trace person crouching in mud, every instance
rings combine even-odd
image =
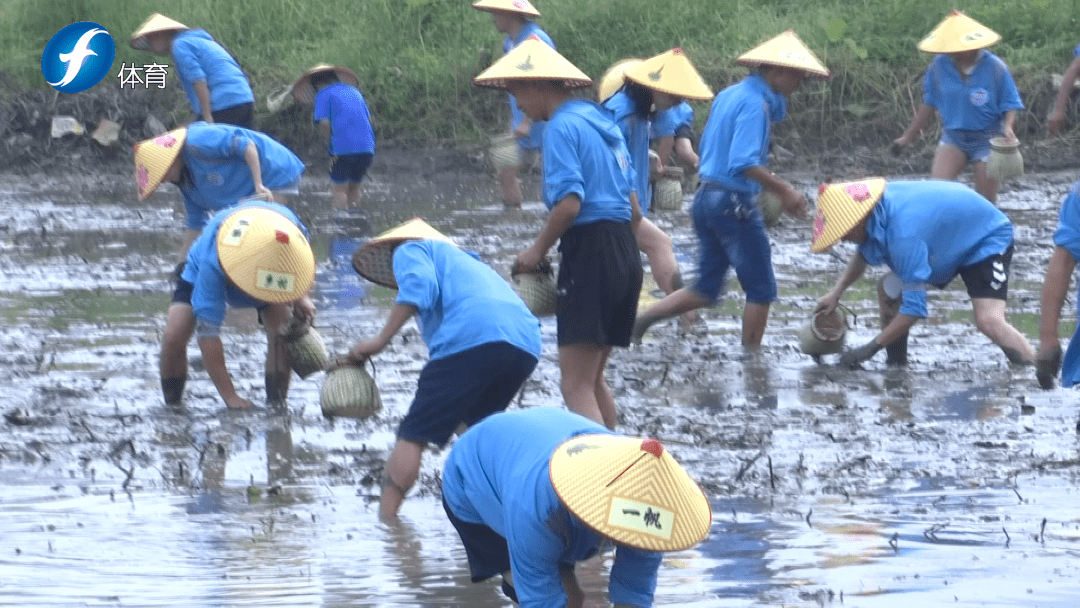
[[[1012,364],[1032,364],[1036,355],[1025,337],[1005,320],[1009,268],[1013,252],[1013,227],[1008,218],[983,196],[963,185],[944,181],[898,181],[887,183],[882,177],[822,186],[813,231],[812,252],[822,253],[839,240],[857,243],[858,249],[834,287],[820,299],[815,312],[832,313],[846,289],[862,276],[867,266],[886,264],[892,272],[881,279],[877,286],[883,332],[864,345],[841,353],[840,365],[854,368],[885,348],[889,364],[906,365],[908,331],[919,319],[927,317],[926,286],[944,287],[956,276],[961,275],[970,296],[977,328],[999,346]]]

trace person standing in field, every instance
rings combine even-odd
[[[1040,341],[1036,359],[1036,369],[1038,382],[1043,389],[1051,389],[1060,371],[1062,387],[1072,387],[1080,383],[1080,327],[1074,332],[1063,358],[1058,331],[1061,314],[1077,259],[1080,259],[1080,182],[1078,182],[1063,202],[1059,214],[1058,226],[1053,238],[1055,248],[1047,268],[1041,294]],[[1080,433],[1080,420],[1076,430]]]
[[[221,122],[254,130],[254,97],[248,80],[235,58],[205,30],[195,29],[155,12],[131,37],[130,44],[134,49],[172,57],[174,68],[197,119],[209,123]]]
[[[320,134],[326,141],[331,160],[330,169],[333,197],[333,208],[342,210],[359,206],[360,184],[369,168],[375,154],[375,139],[369,109],[359,88],[359,80],[355,73],[347,68],[321,64],[310,69],[295,82],[292,89],[293,98],[301,103],[314,103],[313,120]]]
[[[975,190],[992,202],[996,202],[999,186],[998,181],[989,177],[986,170],[991,138],[1002,136],[1008,142],[1016,142],[1014,127],[1018,111],[1024,107],[1009,69],[1001,59],[984,49],[1001,41],[1000,35],[959,11],[952,11],[918,46],[919,50],[936,54],[925,72],[923,83],[923,101],[905,132],[893,142],[895,152],[911,144],[928,124],[936,110],[942,117],[943,131],[936,150],[931,170],[931,178],[953,180],[970,162],[974,174]]]
[[[639,342],[647,329],[655,322],[714,303],[723,293],[728,269],[733,266],[747,296],[742,321],[742,345],[755,350],[760,347],[767,322],[770,305],[778,295],[771,260],[771,250],[764,222],[757,200],[763,188],[778,196],[785,211],[797,217],[805,217],[806,199],[798,190],[766,169],[773,125],[786,117],[787,98],[798,89],[808,75],[827,79],[829,72],[792,30],[788,31],[739,56],[738,63],[756,69],[748,77],[716,94],[701,140],[700,181],[691,212],[699,246],[699,271],[696,285],[677,290],[638,315],[634,330],[634,340]]]
[[[430,443],[443,448],[460,425],[471,426],[490,414],[505,409],[535,368],[542,349],[539,322],[504,279],[472,254],[466,252],[422,220],[416,218],[367,242],[353,255],[353,268],[368,280],[398,291],[395,302],[383,330],[375,337],[355,345],[348,353],[347,360],[360,364],[383,349],[409,318],[416,316],[430,356],[419,377],[415,398],[399,427],[394,448],[383,468],[380,513],[383,518],[394,519],[407,493],[418,477],[423,450]]]
[[[503,51],[504,55],[531,37],[535,37],[554,49],[555,45],[549,35],[532,20],[541,16],[528,0],[479,0],[471,5],[477,9],[491,13],[496,30],[505,35],[503,43]],[[513,94],[508,94],[511,114],[511,134],[516,137],[518,148],[518,159],[525,159],[528,155],[539,153],[543,145],[544,122],[531,120],[520,108]],[[518,177],[518,167],[511,166],[499,170],[497,177],[501,196],[504,206],[511,208],[520,208],[523,201],[520,181]]]
[[[1073,49],[1073,59],[1062,78],[1061,84],[1052,109],[1048,117],[1048,129],[1050,137],[1059,135],[1065,122],[1067,108],[1077,79],[1080,75],[1080,44]]]
[[[611,113],[627,143],[632,164],[637,177],[635,184],[643,218],[637,227],[635,234],[639,248],[646,253],[656,285],[669,295],[683,286],[671,238],[648,218],[651,205],[650,168],[649,164],[650,134],[657,112],[666,111],[687,99],[704,100],[711,99],[713,94],[681,49],[677,48],[640,62],[616,64],[615,70],[621,68],[624,84],[601,104]],[[695,315],[690,313],[683,318],[689,325],[695,321]]]
[[[536,271],[556,241],[562,256],[557,279],[557,333],[562,394],[570,409],[614,429],[617,420],[615,402],[603,374],[613,346],[628,346],[642,284],[642,267],[634,232],[640,217],[634,171],[623,136],[608,112],[592,101],[571,98],[572,91],[592,85],[588,77],[539,38],[529,38],[474,79],[474,85],[511,92],[531,121],[548,121],[543,142],[543,198],[551,214],[532,245],[516,257],[513,274]]]

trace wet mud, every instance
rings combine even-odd
[[[197,345],[188,346],[193,366],[182,407],[165,407],[157,381],[157,360],[182,212],[174,190],[137,203],[126,174],[63,178],[34,175],[0,179],[0,395],[0,606],[70,605],[508,606],[494,583],[470,584],[463,550],[438,501],[439,473],[446,451],[426,452],[420,480],[403,507],[400,527],[380,523],[376,513],[381,469],[427,353],[412,322],[376,360],[376,376],[385,408],[365,421],[322,418],[317,399],[322,373],[293,382],[287,406],[265,406],[263,368],[265,339],[252,314],[232,311],[223,334],[227,360],[240,394],[257,402],[253,411],[228,412],[199,363]],[[639,347],[615,351],[607,374],[620,411],[620,431],[659,438],[699,480],[713,504],[713,531],[699,547],[665,557],[655,603],[673,606],[1074,606],[1080,591],[1080,445],[1074,430],[1080,403],[1074,390],[1039,390],[1032,367],[1014,367],[975,327],[962,282],[930,293],[930,317],[911,331],[909,367],[888,368],[881,354],[858,371],[840,370],[828,354],[821,366],[799,351],[797,332],[841,271],[851,248],[834,256],[809,254],[810,223],[786,218],[770,232],[780,293],[760,353],[739,347],[742,293],[733,278],[720,305],[702,312],[703,325],[687,334],[673,321],[655,325]],[[365,282],[352,271],[348,257],[365,236],[421,215],[508,276],[513,256],[533,238],[547,215],[539,201],[510,212],[498,205],[491,178],[481,172],[415,172],[390,182],[379,175],[365,185],[364,217],[344,227],[333,222],[326,178],[307,179],[293,206],[312,230],[318,258],[316,325],[333,355],[380,330],[393,293]],[[1009,320],[1035,341],[1041,284],[1060,202],[1076,177],[1071,173],[1043,173],[1007,185],[998,203],[1018,227],[1009,298]],[[554,319],[544,319],[544,357],[513,407],[560,405]],[[847,292],[844,302],[853,312],[847,340],[860,345],[878,332],[874,281],[880,268]],[[659,213],[653,220],[672,236],[683,273],[692,282],[697,253],[685,210]],[[602,606],[611,554],[578,566],[592,606]],[[822,174],[795,174],[796,185],[812,193]],[[1072,335],[1075,303],[1070,297],[1061,334]],[[536,199],[535,175],[525,192]],[[659,294],[646,287],[643,303]]]

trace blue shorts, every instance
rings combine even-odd
[[[444,497],[442,501],[444,509],[450,521],[458,533],[466,552],[470,568],[471,579],[472,583],[479,583],[491,577],[511,570],[511,560],[507,540],[485,524],[467,522],[462,520],[454,514]]]
[[[505,409],[537,365],[537,357],[507,342],[494,342],[477,346],[427,363],[421,372],[414,400],[397,433],[397,438],[423,444],[431,443],[441,447],[446,444],[460,423],[471,426],[491,414]]]
[[[987,161],[991,151],[989,140],[1002,134],[997,130],[944,130],[938,145],[951,145],[958,148],[966,154],[969,162],[974,163]]]
[[[359,183],[363,180],[373,160],[373,153],[360,153],[358,154],[351,154],[332,156],[330,168],[330,177],[333,184]]]
[[[769,304],[777,298],[777,287],[771,262],[771,250],[763,218],[752,195],[722,188],[714,184],[703,184],[696,193],[691,213],[699,244],[699,275],[693,290],[714,303],[724,291],[726,276],[729,267],[733,267],[750,303]]]

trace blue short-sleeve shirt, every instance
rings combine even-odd
[[[1002,60],[988,51],[982,50],[970,75],[961,74],[949,55],[937,55],[931,62],[924,75],[923,88],[923,102],[937,109],[942,118],[943,125],[946,130],[999,130],[1003,115],[1007,112],[1024,108],[1014,81],[1008,68]]]
[[[1080,259],[1080,183],[1077,183],[1063,202],[1059,214],[1058,225],[1053,238],[1054,244],[1067,250],[1075,261]],[[1080,325],[1071,339],[1063,358],[1061,382],[1063,386],[1068,387],[1080,383]]]
[[[753,194],[759,193],[761,187],[758,181],[743,176],[742,171],[757,166],[766,166],[771,143],[770,135],[773,124],[782,120],[786,114],[786,100],[781,94],[773,90],[761,75],[752,74],[744,80],[721,91],[715,98],[699,144],[700,152],[699,173],[701,180],[714,182],[732,190]]]
[[[331,139],[328,146],[329,153],[334,156],[375,152],[375,143],[373,130],[371,125],[369,109],[363,95],[357,88],[346,83],[338,82],[322,88],[315,97],[313,120],[317,123],[323,120],[329,120],[331,128]]]
[[[659,112],[651,124],[650,139],[659,139],[665,137],[674,137],[681,128],[692,128],[694,119],[694,110],[688,102],[684,101]]]
[[[601,105],[610,112],[626,143],[630,156],[632,166],[636,174],[634,188],[638,195],[639,204],[643,215],[647,215],[651,205],[651,189],[649,185],[649,149],[651,121],[636,114],[634,101],[627,94],[624,89],[620,89]]]
[[[234,58],[204,30],[184,30],[175,36],[171,49],[175,71],[179,78],[190,105],[197,116],[202,116],[201,104],[194,90],[194,83],[200,81],[206,82],[210,97],[211,111],[217,111],[237,105],[254,102],[254,96],[247,78]]]

